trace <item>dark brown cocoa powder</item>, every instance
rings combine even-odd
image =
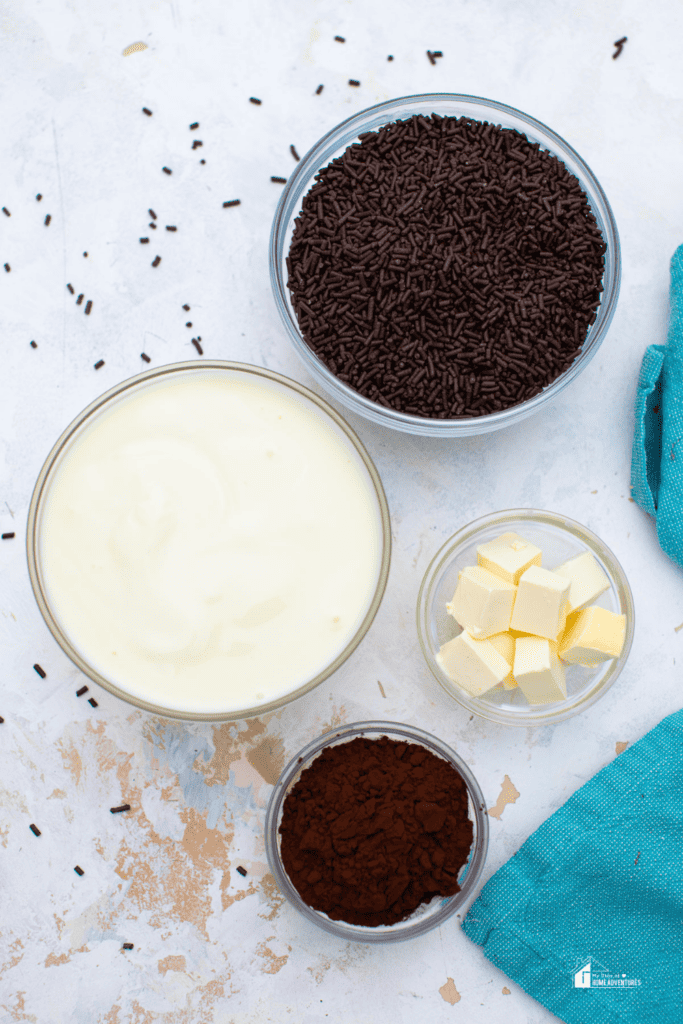
[[[357,738],[325,749],[302,774],[285,799],[280,829],[282,865],[302,899],[310,906],[334,919],[365,926],[391,925],[407,917],[422,904],[437,896],[447,897],[459,892],[458,874],[468,859],[473,839],[473,826],[469,817],[467,788],[461,776],[449,763],[418,744],[400,742],[384,736],[379,739]]]

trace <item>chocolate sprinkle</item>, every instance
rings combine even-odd
[[[51,216],[49,213],[45,218],[44,222],[45,226],[49,226],[49,225],[51,221]]]
[[[79,876],[83,876],[84,875],[84,871],[80,866],[76,865],[74,868],[74,870]]]
[[[185,326],[187,327],[185,328],[191,328],[192,326],[192,322],[186,322]]]
[[[282,177],[276,176],[271,176],[270,180],[275,183],[286,184],[287,180],[287,179]]]
[[[319,96],[322,92],[324,87],[321,83],[316,90],[315,94]]]
[[[345,43],[345,37],[342,37],[338,35],[334,36],[334,40],[341,43]]]
[[[88,702],[93,708],[98,706],[98,702],[93,698],[88,698]]]
[[[100,360],[94,364],[94,369],[98,371],[101,367],[105,365],[105,361],[104,360]]]
[[[394,59],[393,55],[388,55],[387,60],[388,61],[390,62],[394,60]]]
[[[41,835],[41,832],[35,824],[30,824],[29,828],[30,828],[34,835],[39,836]]]
[[[160,264],[161,260],[161,256],[157,255],[151,265],[152,267],[156,267]]]
[[[155,220],[157,219],[157,216],[155,212],[150,208],[148,211],[149,214],[152,219]]]
[[[190,130],[196,130],[199,126],[199,122],[193,122],[189,127]]]
[[[76,305],[81,305],[84,298],[84,294],[80,293],[77,298],[76,301]]]
[[[190,306],[189,304],[183,304],[182,308],[186,311],[189,311],[191,307]]]
[[[134,948],[134,944],[132,943],[124,943],[122,947],[125,950],[130,950]]]
[[[199,355],[203,355],[203,350],[201,344],[200,344],[198,339],[193,338],[192,343],[196,349]]]
[[[42,194],[37,194],[36,197],[36,201],[41,201],[43,197]]]
[[[348,82],[349,85],[355,87],[359,87],[361,84],[359,80],[349,79]]]
[[[192,144],[192,150],[196,150],[195,149],[203,146],[203,142],[200,140],[194,140]]]
[[[33,666],[34,669],[40,677],[42,679],[46,678],[46,673],[40,665],[36,663]]]
[[[127,803],[116,807],[110,808],[110,812],[113,814],[127,811],[131,809],[131,805]]]
[[[176,232],[178,227],[170,225],[166,225],[166,230],[170,232]]]
[[[249,102],[256,105],[260,105],[262,104],[262,100],[255,97],[249,97]]]
[[[4,724],[5,721],[3,717],[1,715],[0,717],[0,724]]]
[[[168,175],[170,175],[172,174],[172,170],[169,168],[164,166],[163,168],[162,166],[162,171]]]
[[[152,111],[149,109],[145,107],[143,107],[142,110],[142,112],[146,114],[148,116],[152,116]]]
[[[141,244],[148,244],[149,242],[149,237],[142,237],[139,239],[140,243]]]
[[[2,534],[2,540],[14,539],[15,537],[15,532],[8,532]]]
[[[86,304],[85,309],[84,311],[85,315],[90,315],[92,308],[93,304],[92,300],[88,300]]]
[[[624,45],[627,40],[627,37],[622,37],[613,44],[616,48],[616,52],[612,56],[613,59],[616,59],[621,53]]]
[[[2,212],[8,217],[12,216],[11,215],[10,211],[5,207],[3,206],[2,208]]]
[[[11,270],[11,267],[8,262],[4,264],[4,268],[8,274]]]
[[[141,353],[141,357],[145,362],[150,363],[151,361],[150,357],[146,354],[145,353]]]
[[[407,414],[438,419],[479,416],[500,411],[532,398],[573,365],[599,308],[606,246],[579,181],[559,160],[517,131],[466,118],[433,116],[418,115],[365,134],[317,174],[315,183],[303,200],[287,258],[288,286],[304,340],[331,373],[369,400]]]
[[[37,343],[33,340],[30,342],[30,346],[35,349],[38,347]]]
[[[201,159],[199,163],[203,165],[207,163],[206,162],[205,159]]]
[[[153,222],[150,222],[149,225],[150,228],[155,230],[157,229],[157,225]]]
[[[290,146],[290,151],[294,159],[298,162],[300,161],[300,157],[294,145],[292,143]]]
[[[244,867],[240,866],[236,866],[236,871],[242,875],[244,878],[247,874],[247,870]]]
[[[67,288],[72,295],[76,293],[75,292],[71,284],[70,283],[66,285]]]
[[[241,204],[241,200],[237,199],[232,200],[223,202],[223,208],[227,208],[236,206]]]
[[[76,691],[76,696],[79,697],[83,695],[89,689],[87,685],[84,685]]]

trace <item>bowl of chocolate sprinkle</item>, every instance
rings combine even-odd
[[[270,271],[274,298],[285,329],[312,378],[347,409],[382,425],[418,435],[453,437],[490,432],[526,418],[563,390],[585,368],[603,341],[615,312],[620,282],[620,245],[615,220],[606,195],[589,167],[569,144],[537,119],[496,101],[456,94],[428,94],[400,98],[363,110],[331,130],[302,158],[279,200],[270,238]]]

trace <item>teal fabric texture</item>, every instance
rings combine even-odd
[[[518,852],[488,881],[462,923],[464,932],[498,968],[567,1024],[679,1024],[683,1019],[683,710],[669,716],[587,782],[525,842]]]
[[[646,350],[640,372],[635,405],[635,427],[632,456],[631,483],[633,499],[646,511],[655,517],[660,545],[669,557],[683,568],[683,246],[679,246],[671,260],[670,323],[666,346],[651,345]]]

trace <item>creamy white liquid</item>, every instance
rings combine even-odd
[[[81,656],[106,678],[134,696],[166,708],[207,713],[250,708],[287,694],[326,668],[351,640],[371,604],[380,573],[382,538],[379,504],[370,476],[352,444],[315,405],[278,385],[245,372],[173,374],[117,401],[91,421],[59,464],[45,496],[40,528],[40,556],[43,584],[55,618]]]

